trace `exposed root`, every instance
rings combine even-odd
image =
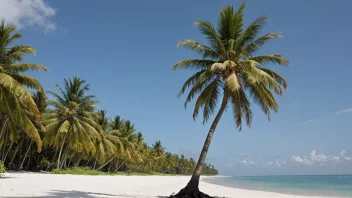
[[[174,195],[171,195],[170,198],[214,198],[216,197],[212,197],[198,190],[200,189],[196,188],[191,189],[186,187],[186,188],[183,189],[178,193]]]

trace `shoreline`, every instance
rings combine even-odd
[[[0,179],[0,197],[8,198],[11,197],[50,197],[54,198],[61,197],[146,197],[167,197],[183,188],[189,180],[190,176],[118,176],[100,175],[96,176],[86,175],[64,175],[54,174],[32,173],[5,173]],[[222,186],[204,181],[207,177],[224,177],[222,176],[202,176],[199,187],[201,191],[212,196],[227,197],[273,198],[318,198],[322,196],[308,196],[294,195],[271,192],[251,190]]]
[[[246,187],[237,187],[224,185],[213,183],[209,181],[205,180],[209,177],[205,177],[207,178],[203,178],[202,182],[204,182],[213,185],[229,188],[232,188],[238,190],[253,191],[269,193],[274,193],[280,195],[287,195],[297,197],[318,198],[316,197],[323,198],[345,198],[347,197],[340,196],[322,195],[307,195],[296,193],[286,192],[282,192],[269,189],[268,190],[264,190],[260,189],[260,190],[254,188]],[[231,176],[208,176],[211,177],[233,177]]]

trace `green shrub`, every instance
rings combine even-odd
[[[107,173],[99,171],[93,170],[91,168],[87,167],[78,167],[69,169],[62,170],[54,169],[50,172],[53,174],[64,174],[81,175],[106,175]]]
[[[42,169],[43,170],[48,169],[46,168],[50,167],[51,163],[47,160],[46,159],[42,159],[40,162],[40,165]]]
[[[4,164],[1,160],[0,162],[0,174],[3,173],[7,172],[6,171],[6,169]]]

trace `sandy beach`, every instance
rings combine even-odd
[[[189,181],[189,176],[94,176],[72,175],[59,175],[32,173],[5,173],[0,179],[0,197],[48,197],[52,198],[67,197],[148,197],[166,197],[182,188]],[[224,197],[249,198],[269,198],[273,197],[278,198],[304,198],[305,196],[288,195],[271,192],[266,192],[247,190],[225,187],[207,183],[203,181],[200,184],[200,189],[204,192],[213,196]],[[308,195],[306,198],[314,198]]]

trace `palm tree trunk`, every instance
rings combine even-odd
[[[4,143],[2,149],[2,153],[1,157],[4,158],[5,154],[5,152],[7,144],[9,133],[8,132],[6,133],[5,131]],[[4,161],[4,159],[1,160]]]
[[[225,109],[226,109],[228,98],[228,94],[226,89],[225,88],[223,98],[220,109],[219,110],[210,128],[201,153],[195,169],[190,181],[189,182],[185,188],[183,189],[177,194],[173,197],[187,197],[184,195],[192,195],[189,197],[204,197],[208,196],[200,192],[198,187],[201,173],[203,166],[213,135]]]
[[[66,133],[65,132],[64,138],[62,142],[61,147],[59,153],[57,164],[57,169],[60,169],[60,160],[62,151],[65,141],[66,137]]]
[[[22,161],[20,166],[20,170],[24,169],[23,168],[23,165],[26,158],[30,149],[32,144],[32,139],[28,148]]]
[[[4,163],[5,162],[8,155],[14,143],[15,142],[11,142],[11,143],[3,159]]]
[[[83,155],[80,155],[80,157],[78,157],[78,159],[75,164],[74,167],[78,167],[80,162],[81,162],[81,161],[83,157]]]
[[[96,166],[97,161],[98,160],[95,160],[93,168],[94,171]]]
[[[95,170],[100,170],[101,169],[114,159],[119,155],[116,155],[107,162]]]
[[[117,171],[123,166],[126,161],[125,159],[122,164],[117,168]]]
[[[4,133],[7,126],[8,120],[9,120],[9,116],[6,116],[5,120],[2,127],[0,134],[0,140],[1,138]]]
[[[68,145],[65,150],[66,151],[64,151],[62,156],[63,156],[61,161],[62,161],[60,166],[59,169],[62,169],[63,165],[66,164],[68,149]]]
[[[85,166],[86,167],[87,167],[90,161],[92,156],[90,156]]]
[[[15,150],[13,155],[9,164],[10,169],[11,168],[14,166],[12,166],[14,161],[19,149],[21,143],[22,142],[18,143]]]
[[[110,173],[110,170],[113,163],[111,162],[108,169],[108,173]]]
[[[28,157],[28,161],[27,170],[30,170],[30,162],[32,154],[32,150],[30,146],[29,156]]]

